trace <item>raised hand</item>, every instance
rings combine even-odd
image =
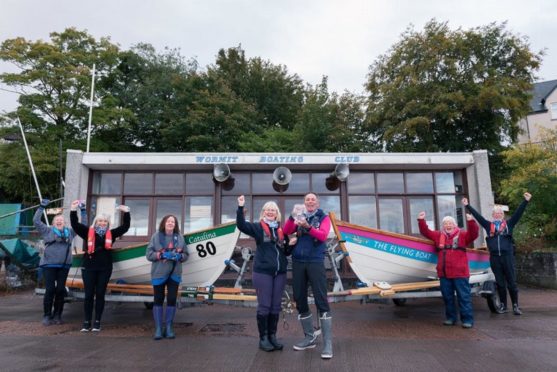
[[[76,211],[80,203],[80,200],[73,200],[75,201],[71,202],[70,208],[72,211]]]
[[[240,195],[237,200],[238,200],[238,206],[243,207],[245,204],[245,199],[244,195]]]
[[[124,205],[119,205],[116,209],[121,211],[125,213],[130,212],[130,208],[128,206]]]
[[[40,207],[45,208],[47,207],[50,202],[50,200],[45,198],[40,201]]]
[[[468,206],[469,204],[468,199],[466,198],[462,198],[462,203],[464,206]]]
[[[530,200],[532,196],[530,193],[526,192],[524,193],[524,197],[526,201],[530,201]]]
[[[425,219],[426,215],[426,212],[424,211],[420,212],[418,215],[418,219]]]

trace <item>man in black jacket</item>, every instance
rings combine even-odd
[[[507,286],[513,307],[513,312],[516,316],[523,314],[518,305],[518,289],[516,283],[514,252],[514,244],[512,234],[514,228],[520,219],[527,205],[531,198],[531,194],[527,192],[524,195],[524,200],[517,209],[510,219],[505,220],[502,206],[498,205],[494,205],[492,216],[494,221],[489,221],[485,219],[473,208],[468,204],[468,200],[465,197],[462,202],[469,212],[475,217],[478,222],[487,231],[486,243],[490,253],[490,264],[496,280],[500,301],[500,306],[496,312],[500,314],[507,312],[506,299]]]

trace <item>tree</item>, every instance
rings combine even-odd
[[[544,135],[545,141],[539,145],[531,145],[515,146],[502,153],[506,165],[510,170],[510,177],[501,182],[501,195],[507,199],[510,205],[515,208],[522,200],[522,194],[526,191],[530,192],[533,196],[521,222],[518,226],[515,235],[518,243],[524,245],[533,245],[537,242],[544,241],[549,242],[555,245],[557,241],[557,200],[555,196],[557,192],[557,131],[549,131]]]
[[[240,99],[253,106],[257,113],[256,124],[263,130],[273,127],[291,130],[294,125],[303,104],[304,85],[301,79],[295,74],[290,74],[284,65],[275,65],[258,57],[247,59],[244,50],[240,47],[219,50],[215,64],[208,68],[209,73],[221,78]]]
[[[58,147],[61,142],[64,148],[84,148],[88,118],[88,108],[91,85],[91,68],[96,63],[99,90],[95,91],[97,106],[95,110],[96,117],[101,120],[93,129],[93,133],[116,129],[117,134],[122,132],[119,127],[125,110],[112,104],[110,94],[102,88],[106,80],[111,80],[113,71],[119,62],[119,48],[104,37],[98,41],[84,31],[69,28],[60,33],[54,32],[50,34],[50,41],[28,41],[21,37],[4,41],[0,47],[0,59],[17,66],[18,72],[0,74],[0,81],[20,93],[17,109],[2,118],[3,133],[19,133],[19,128],[13,124],[15,117],[19,116],[27,134],[34,160],[44,159],[45,164],[58,164]],[[0,175],[3,192],[15,199],[29,200],[31,193],[27,190],[22,190],[18,185],[26,185],[28,177],[20,172],[26,168],[17,163],[8,162]],[[56,190],[58,181],[57,173],[37,166],[37,174],[45,190]],[[25,159],[23,146],[8,145],[0,147],[0,156],[4,159]],[[8,169],[13,167],[22,169]]]
[[[425,25],[423,32],[415,32],[411,26],[402,34],[401,39],[384,55],[371,65],[366,88],[369,93],[367,124],[370,136],[378,140],[386,151],[421,151],[426,152],[449,151],[468,151],[485,148],[492,154],[504,149],[504,143],[515,142],[518,132],[518,121],[529,112],[529,95],[534,73],[539,67],[543,52],[535,53],[530,50],[527,39],[513,34],[506,30],[506,24],[493,24],[468,30],[450,30],[447,24],[432,20]]]

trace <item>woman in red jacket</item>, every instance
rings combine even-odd
[[[469,280],[469,266],[465,248],[478,237],[479,227],[470,214],[466,214],[467,224],[467,231],[460,230],[453,217],[447,216],[442,219],[442,231],[434,231],[429,229],[425,220],[426,212],[419,212],[418,219],[420,233],[425,237],[434,241],[438,253],[437,274],[440,279],[441,290],[445,306],[445,313],[446,319],[443,324],[449,326],[456,324],[457,318],[455,303],[455,290],[460,310],[460,317],[463,328],[473,328],[473,313]]]

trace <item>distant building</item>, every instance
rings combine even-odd
[[[553,130],[557,129],[557,80],[553,80],[543,82],[535,83],[532,92],[533,96],[530,102],[531,112],[518,123],[522,131],[518,138],[519,144],[530,143],[536,143],[541,141],[540,132],[541,128],[551,129]]]

